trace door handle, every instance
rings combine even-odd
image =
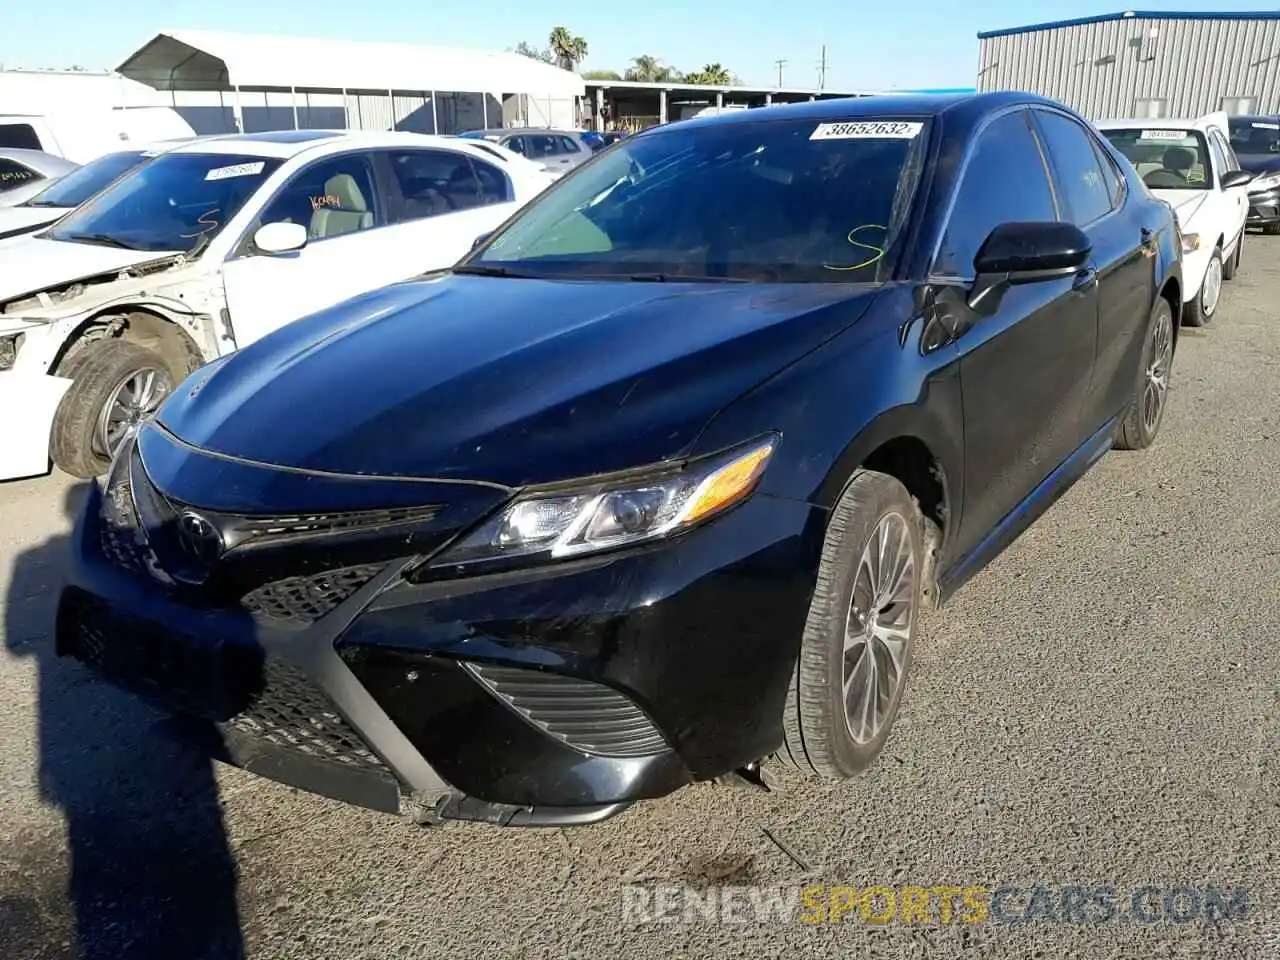
[[[1097,270],[1093,267],[1086,267],[1077,272],[1073,281],[1073,290],[1078,291],[1087,291],[1096,285],[1097,281]]]

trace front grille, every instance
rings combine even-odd
[[[287,537],[334,533],[345,531],[368,531],[407,523],[424,524],[431,522],[443,508],[441,504],[423,506],[355,511],[288,515],[249,515],[226,519],[242,540],[275,537]]]
[[[305,577],[292,577],[268,583],[246,594],[240,601],[242,606],[256,617],[302,625],[310,624],[329,613],[371,580],[383,569],[383,564],[370,564],[336,569]]]
[[[468,663],[464,666],[487,689],[528,722],[576,750],[597,756],[627,758],[654,756],[667,751],[668,745],[662,734],[639,707],[617,690],[601,684],[541,671]]]
[[[348,766],[383,769],[383,762],[366,747],[360,738],[336,709],[300,670],[278,660],[268,660],[265,665],[263,690],[247,709],[224,724],[240,733],[281,749]]]
[[[386,770],[381,760],[371,752],[326,696],[302,671],[278,659],[266,657],[256,644],[218,641],[195,637],[120,613],[90,594],[69,589],[58,614],[58,653],[75,657],[119,685],[170,711],[200,717],[283,751],[357,768]]]

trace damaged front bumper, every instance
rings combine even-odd
[[[41,373],[10,370],[0,372],[0,481],[44,475],[49,471],[50,434],[56,412],[63,396],[72,384],[73,380]]]

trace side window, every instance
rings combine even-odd
[[[4,192],[43,178],[39,173],[15,161],[5,158],[0,158],[0,192]]]
[[[284,222],[298,223],[307,226],[313,242],[382,225],[377,207],[371,154],[355,153],[318,160],[294,175],[277,195],[270,202],[259,218],[261,223]]]
[[[552,156],[560,152],[556,142],[557,138],[546,135],[531,135],[525,137],[528,148],[526,156],[532,159]]]
[[[1217,143],[1221,152],[1224,162],[1224,172],[1240,169],[1240,163],[1231,145],[1223,135],[1220,130],[1214,129],[1213,136]]]
[[[473,161],[468,155],[458,151],[438,149],[391,151],[388,156],[400,197],[399,208],[392,220],[398,222],[423,219],[500,202],[506,199],[506,178],[488,164]],[[487,172],[481,176],[481,167]]]
[[[1107,153],[1099,141],[1093,137],[1089,138],[1095,150],[1113,208],[1118,207],[1123,198],[1124,188],[1124,180],[1114,161]]]
[[[1216,131],[1210,129],[1207,136],[1210,152],[1212,154],[1215,173],[1212,180],[1215,184],[1224,172],[1229,169],[1227,160],[1220,137],[1216,135]]]
[[[557,138],[560,144],[561,152],[571,154],[580,152],[579,146],[573,139],[566,136],[561,136]]]
[[[518,136],[513,136],[501,142],[500,145],[524,156],[528,156],[528,149],[524,137]]]
[[[1054,221],[1058,219],[1042,156],[1028,126],[1024,110],[998,117],[981,132],[960,183],[934,265],[934,273],[943,277],[972,278],[974,259],[991,231],[1002,223],[1020,221]]]
[[[1113,207],[1113,194],[1105,178],[1090,135],[1078,122],[1061,114],[1040,110],[1035,113],[1044,138],[1045,147],[1055,169],[1065,205],[1064,215],[1078,226],[1085,226],[1107,214]]]
[[[14,123],[12,124],[0,124],[0,147],[15,149],[43,150],[44,146],[41,142],[33,126],[29,124]]]

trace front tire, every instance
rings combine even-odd
[[[887,740],[903,696],[921,610],[921,584],[925,570],[921,518],[916,503],[899,480],[882,473],[859,470],[832,511],[815,588],[784,712],[785,744],[777,757],[807,774],[834,779],[850,778],[871,766]]]
[[[1221,247],[1216,247],[1211,256],[1199,292],[1183,309],[1183,324],[1192,327],[1200,327],[1207,326],[1215,316],[1221,297],[1222,283],[1224,278]]]
[[[1124,450],[1141,450],[1150,446],[1158,434],[1167,405],[1168,390],[1174,351],[1172,308],[1163,297],[1157,297],[1147,328],[1133,395],[1128,412],[1117,432],[1115,447]]]
[[[73,477],[87,479],[101,475],[109,468],[112,455],[129,432],[154,412],[175,387],[174,379],[165,362],[158,354],[128,341],[108,338],[85,347],[68,370],[74,377],[74,382],[62,399],[54,418],[50,441],[50,456],[55,465]]]

